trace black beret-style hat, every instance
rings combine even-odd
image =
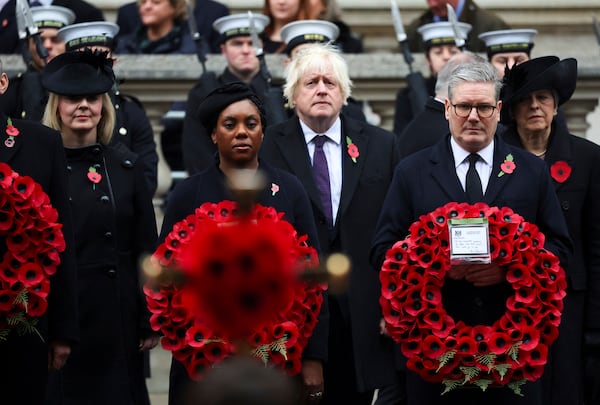
[[[507,122],[509,118],[508,114],[513,104],[528,96],[531,92],[539,90],[553,90],[558,96],[557,107],[568,101],[574,92],[576,87],[577,75],[577,59],[569,58],[561,60],[555,56],[545,56],[543,57],[535,58],[514,66],[510,69],[505,70],[503,93],[502,99],[504,107],[502,110],[503,114],[502,121]]]
[[[68,96],[74,96],[95,95],[105,93],[109,91],[115,82],[115,77],[112,68],[113,60],[107,57],[107,52],[92,51],[89,49],[82,51],[75,51],[67,52],[57,56],[50,61],[45,68],[42,78],[42,84],[48,91],[56,94]]]
[[[204,98],[198,107],[197,112],[197,116],[209,135],[211,135],[216,126],[218,118],[221,112],[230,105],[241,100],[247,99],[255,104],[259,112],[263,129],[266,125],[266,115],[263,104],[251,87],[242,82],[232,82],[215,89]]]

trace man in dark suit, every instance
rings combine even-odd
[[[404,159],[397,167],[380,215],[371,252],[371,261],[376,268],[381,268],[386,252],[393,244],[407,236],[410,225],[421,216],[451,201],[473,203],[481,201],[491,206],[509,207],[529,222],[536,224],[546,237],[545,248],[557,255],[565,267],[572,247],[561,209],[545,164],[533,155],[504,143],[496,133],[502,103],[499,99],[501,86],[495,69],[488,61],[462,64],[452,71],[445,107],[445,115],[449,122],[450,134],[433,146]],[[505,311],[506,299],[513,290],[505,279],[505,271],[493,263],[452,266],[444,283],[444,304],[448,313],[470,325],[491,324]],[[540,380],[523,385],[523,397],[517,396],[509,388],[489,388],[485,391],[475,388],[459,388],[442,396],[442,384],[424,382],[415,372],[407,371],[407,396],[409,405],[457,404],[532,405],[543,404]],[[501,170],[501,164],[511,156],[516,169],[510,173]]]
[[[209,0],[196,0],[194,10],[194,15],[197,27],[200,34],[208,45],[211,53],[220,53],[220,35],[214,31],[212,25],[214,21],[221,17],[229,15],[230,12],[227,6],[215,1]],[[118,9],[116,22],[120,29],[117,39],[127,34],[134,32],[141,23],[137,2],[132,2],[124,5]]]
[[[325,367],[325,384],[322,403],[333,404],[371,404],[373,389],[394,383],[393,357],[389,338],[380,335],[379,322],[381,312],[378,302],[380,287],[377,276],[368,263],[368,249],[377,216],[398,159],[396,137],[391,133],[340,114],[342,107],[350,95],[350,82],[346,63],[337,49],[326,44],[311,44],[301,51],[291,60],[286,70],[285,96],[298,115],[267,130],[261,151],[264,160],[297,176],[305,187],[311,201],[321,247],[324,254],[339,252],[349,255],[352,265],[348,290],[336,296],[330,295],[330,322],[329,359]]]
[[[435,96],[428,99],[425,106],[425,110],[417,114],[414,118],[399,135],[400,153],[401,159],[413,153],[430,146],[436,143],[446,135],[448,131],[448,122],[445,117],[445,113],[444,102],[447,97],[448,91],[448,84],[451,72],[461,63],[465,63],[483,59],[475,54],[467,51],[453,55],[440,71],[435,84]]]
[[[485,10],[480,7],[472,0],[427,0],[428,6],[428,10],[412,21],[409,24],[406,28],[406,33],[408,38],[411,51],[416,52],[423,52],[423,46],[417,34],[418,27],[428,23],[447,20],[447,4],[450,4],[455,10],[459,21],[470,24],[473,27],[467,40],[466,49],[475,52],[485,52],[485,43],[477,37],[481,33],[489,31],[509,29],[510,27],[499,17],[495,14]]]
[[[50,278],[50,293],[48,297],[48,308],[36,326],[41,336],[33,333],[20,336],[13,332],[8,335],[6,341],[0,341],[0,356],[2,363],[0,370],[0,388],[2,403],[11,404],[42,404],[44,399],[48,371],[58,370],[63,367],[69,356],[72,347],[79,338],[77,311],[76,268],[71,213],[67,190],[67,166],[60,134],[36,122],[13,119],[12,124],[19,132],[12,144],[3,142],[0,148],[0,161],[7,164],[20,175],[32,177],[49,197],[53,207],[57,209],[67,249],[60,255],[61,262],[55,275]],[[0,95],[6,91],[8,84],[8,79],[5,73],[0,74]],[[0,112],[0,122],[6,123],[9,117]],[[5,232],[2,238],[2,249],[6,249],[5,238],[9,235]]]

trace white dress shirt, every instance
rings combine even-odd
[[[300,120],[300,124],[303,132],[308,149],[311,163],[312,164],[314,155],[315,147],[313,140],[316,136],[323,135],[327,136],[328,140],[323,145],[323,150],[326,156],[330,181],[330,185],[332,204],[332,209],[333,223],[335,224],[339,207],[342,185],[342,168],[341,121],[339,116],[332,126],[324,133],[316,133]]]
[[[490,144],[483,149],[477,152],[480,157],[475,166],[481,181],[483,194],[485,195],[491,174],[493,165],[494,140]],[[451,137],[451,146],[455,162],[455,167],[457,175],[464,190],[466,190],[466,176],[469,166],[468,156],[472,153],[465,150]]]

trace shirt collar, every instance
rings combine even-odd
[[[315,136],[320,135],[326,135],[330,140],[334,142],[338,145],[341,143],[341,121],[339,115],[333,125],[324,133],[316,133],[307,125],[300,119],[300,124],[304,135],[305,141],[307,144],[311,142]]]
[[[456,142],[452,136],[451,137],[450,141],[455,163],[455,167],[457,167],[464,162],[464,160],[471,154],[464,149]],[[492,142],[483,149],[478,151],[477,153],[481,158],[486,165],[491,166],[493,165],[494,140],[492,138]]]

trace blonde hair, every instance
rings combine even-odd
[[[347,100],[351,95],[351,88],[353,84],[349,76],[347,64],[338,48],[330,42],[326,44],[318,43],[309,44],[298,51],[298,52],[286,67],[284,74],[286,81],[283,89],[284,95],[292,107],[294,95],[299,84],[305,74],[312,71],[322,72],[331,67],[333,75],[341,90],[344,104],[347,104]]]
[[[100,144],[107,145],[111,141],[116,120],[116,116],[114,107],[108,93],[103,93],[102,98],[103,104],[101,114],[102,115],[97,127],[97,139]],[[49,93],[49,97],[42,120],[42,124],[59,131],[62,131],[62,123],[58,109],[60,97],[65,97],[53,93]]]

